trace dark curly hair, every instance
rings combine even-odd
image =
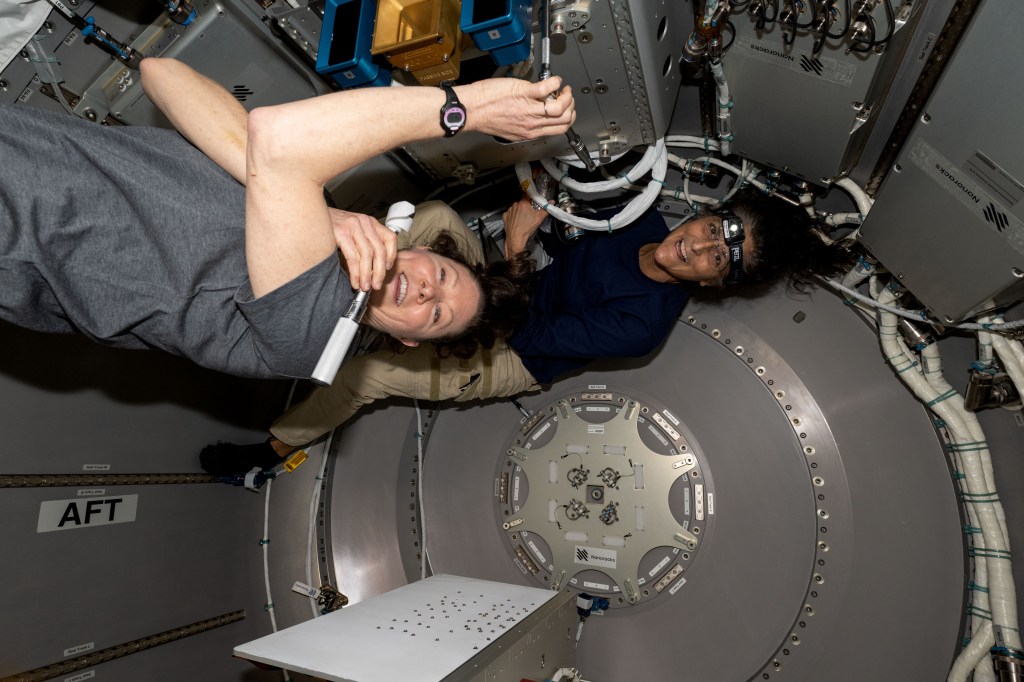
[[[521,254],[512,259],[486,264],[471,264],[454,239],[447,233],[441,232],[427,245],[434,253],[451,259],[467,267],[479,285],[482,294],[480,307],[464,332],[456,336],[431,340],[437,356],[443,358],[454,356],[463,359],[472,357],[480,347],[491,349],[497,340],[507,337],[525,320],[527,309],[529,284],[534,271],[535,264],[533,260]],[[387,344],[399,354],[406,348],[399,340],[387,336]]]
[[[830,277],[842,272],[856,261],[856,252],[842,243],[827,244],[817,228],[817,224],[804,209],[770,197],[752,188],[743,188],[728,202],[727,207],[736,213],[753,235],[753,253],[744,260],[744,284],[771,282],[788,275],[790,287],[798,291],[804,290],[821,276]]]

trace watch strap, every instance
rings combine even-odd
[[[440,124],[446,138],[452,137],[460,131],[465,126],[467,117],[465,107],[459,100],[453,88],[447,83],[441,83],[440,88],[445,92],[446,100],[440,111]]]

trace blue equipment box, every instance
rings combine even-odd
[[[479,49],[489,52],[497,65],[501,66],[516,63],[527,58],[530,51],[530,36],[532,5],[532,0],[463,0],[460,21],[460,27],[463,33],[470,35]]]
[[[390,68],[382,68],[370,54],[377,8],[376,0],[327,0],[325,8],[315,70],[321,75],[330,76],[342,89],[363,86],[385,86],[391,83]]]

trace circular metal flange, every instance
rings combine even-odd
[[[853,522],[850,495],[837,443],[819,406],[794,370],[759,336],[732,318],[719,319],[713,312],[704,311],[702,315],[684,315],[681,320],[720,344],[756,375],[778,403],[796,438],[805,460],[812,496],[806,503],[806,512],[815,515],[813,563],[804,569],[809,576],[803,602],[787,636],[778,643],[773,654],[751,679],[772,680],[782,675],[787,661],[802,651],[814,650],[826,633],[812,626],[821,620],[821,612],[832,605],[844,588],[852,557]]]
[[[713,511],[713,494],[702,463],[676,415],[666,407],[603,386],[566,395],[538,410],[509,438],[503,459],[499,460],[496,483],[498,516],[507,546],[517,566],[545,586],[607,597],[612,608],[625,607],[674,593],[686,582],[683,574],[699,551]]]

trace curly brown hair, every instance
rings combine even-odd
[[[464,332],[459,335],[430,340],[438,357],[471,358],[480,348],[491,349],[496,341],[508,337],[526,318],[529,285],[536,265],[533,260],[521,254],[512,259],[485,264],[471,264],[454,238],[442,231],[427,245],[434,253],[451,259],[467,267],[480,288],[482,294],[480,307]],[[398,354],[407,347],[392,337],[387,337],[386,342]]]

